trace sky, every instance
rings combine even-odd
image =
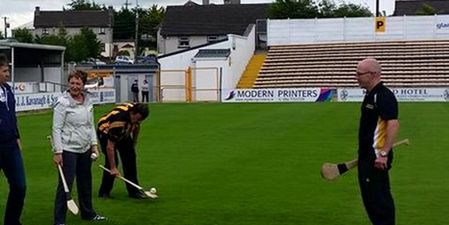
[[[16,28],[27,23],[31,23],[33,20],[34,11],[36,6],[39,6],[41,10],[45,11],[52,10],[62,10],[63,7],[68,8],[67,4],[69,4],[72,0],[0,0],[0,29],[4,34],[4,16],[12,28]],[[182,5],[189,0],[127,0],[132,4],[128,7],[135,7],[137,1],[140,7],[147,8],[155,4],[160,6],[175,5]],[[92,0],[89,2],[95,2],[96,4],[109,6],[112,5],[117,11],[128,1],[126,0]],[[351,3],[360,4],[364,6],[368,6],[372,12],[374,12],[376,0],[345,0],[346,3]],[[380,1],[380,10],[385,10],[387,15],[391,15],[394,10],[394,0],[384,1]],[[270,3],[276,0],[241,0],[241,4],[262,3]],[[222,4],[224,0],[210,0],[210,3],[218,4]],[[202,4],[202,0],[191,0],[199,4]],[[344,0],[334,0],[338,4]],[[10,34],[9,29],[8,32]]]

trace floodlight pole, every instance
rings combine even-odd
[[[376,9],[375,15],[376,13],[376,17],[377,17],[381,16],[379,10],[379,0],[376,0],[376,8],[375,11]]]
[[[135,11],[136,9],[135,26],[135,41],[134,46],[135,46],[134,63],[138,62],[137,61],[138,51],[138,37],[139,21],[139,15],[138,11],[139,9],[138,0],[136,0],[136,6]]]

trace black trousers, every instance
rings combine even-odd
[[[64,151],[62,155],[63,159],[63,171],[69,190],[72,190],[72,186],[76,176],[76,180],[78,195],[78,200],[80,208],[80,212],[82,219],[91,219],[97,215],[93,208],[92,203],[92,175],[91,168],[92,162],[90,157],[91,151],[89,150],[84,153],[75,153]],[[54,220],[55,224],[65,224],[67,208],[65,191],[64,191],[62,182],[60,177],[60,175],[56,192],[54,212]]]
[[[149,92],[147,91],[142,91],[142,102],[148,102],[149,100]]]
[[[138,103],[139,101],[139,93],[137,92],[132,92],[133,96],[133,102],[134,102]]]
[[[120,156],[120,160],[122,164],[123,176],[127,179],[138,185],[136,159],[136,155],[134,146],[132,138],[127,138],[123,140],[116,143],[115,154],[115,158],[116,166],[120,165],[119,164],[118,155]],[[104,171],[103,173],[102,182],[99,191],[100,196],[111,193],[113,186],[115,178],[108,172]],[[107,156],[107,144],[108,138],[100,132],[97,132],[100,141],[101,149],[105,157],[105,162],[104,166],[110,170],[109,160]],[[127,183],[126,182],[126,186],[129,196],[135,196],[139,193],[138,189]]]
[[[395,225],[395,210],[394,201],[390,189],[390,184],[388,170],[380,170],[374,167],[374,160],[361,160],[359,157],[358,168],[358,178],[363,202],[369,218],[373,225]],[[389,164],[391,166],[391,160]]]
[[[7,143],[0,143],[0,170],[2,170],[4,174],[7,179],[9,186],[9,192],[4,215],[4,225],[20,225],[20,219],[24,205],[24,201],[26,193],[26,184],[25,173],[22,156],[21,152],[17,144],[16,139]]]

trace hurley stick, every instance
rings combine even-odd
[[[323,179],[330,181],[334,180],[349,170],[353,169],[354,168],[358,165],[358,160],[357,158],[343,163],[338,164],[330,163],[324,163],[321,168],[321,175]],[[395,147],[403,145],[409,145],[410,143],[409,139],[404,139],[393,144],[393,147]]]

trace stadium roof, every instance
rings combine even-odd
[[[424,4],[426,4],[434,8],[437,14],[449,14],[449,1],[447,0],[396,0],[394,15],[394,16],[413,15],[417,15],[418,13],[422,8]]]
[[[42,44],[26,43],[18,42],[14,40],[0,40],[0,49],[20,48],[27,49],[49,50],[54,51],[63,51],[67,48],[63,46],[49,45]]]
[[[161,30],[160,34],[164,36],[194,36],[217,35],[223,35],[232,34],[243,35],[246,29],[249,24],[255,24],[257,19],[267,19],[267,10],[270,4],[236,4],[216,5],[212,4],[210,5],[168,6],[166,10],[166,14],[161,26]]]

